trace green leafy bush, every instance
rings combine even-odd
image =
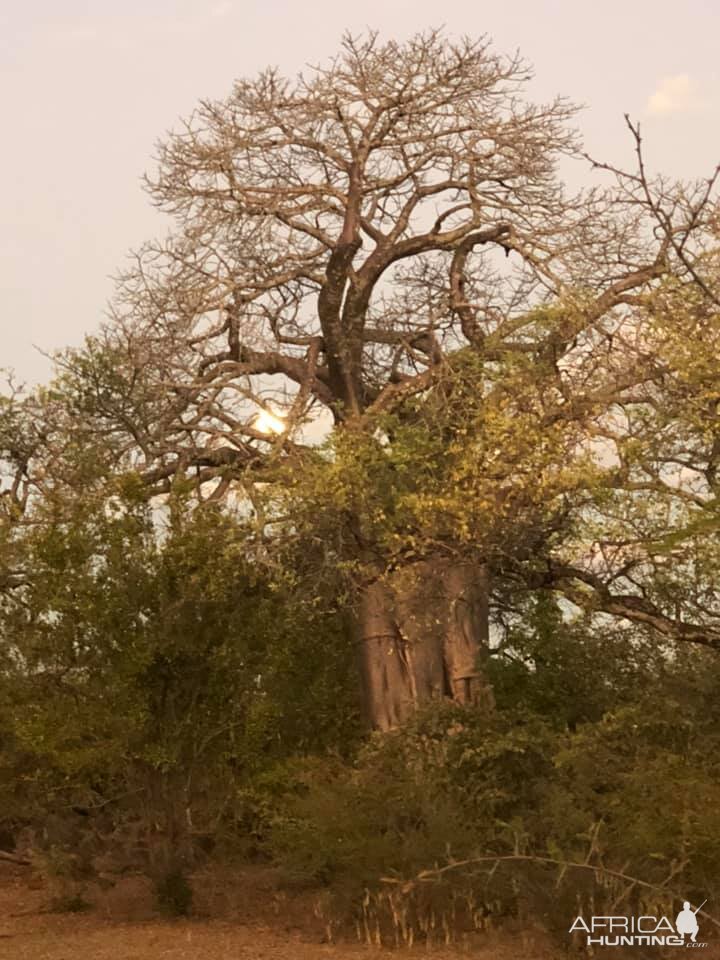
[[[634,671],[628,667],[616,708],[601,712],[588,708],[592,718],[563,724],[564,710],[550,710],[554,697],[527,697],[528,690],[542,681],[535,674],[516,686],[515,702],[507,682],[501,707],[492,714],[439,702],[398,731],[369,740],[353,763],[310,764],[298,770],[278,808],[268,846],[291,882],[326,884],[338,919],[355,922],[368,939],[405,942],[422,937],[447,937],[500,922],[538,922],[564,936],[571,918],[583,907],[599,912],[621,902],[630,910],[672,903],[674,897],[712,898],[720,892],[720,769],[720,729],[715,705],[697,694],[699,689],[711,690],[719,669],[703,650],[656,665],[638,649]],[[593,660],[594,675],[605,700],[611,695],[614,666]],[[587,650],[567,654],[574,669]],[[517,678],[517,659],[505,669]]]

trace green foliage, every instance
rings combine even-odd
[[[371,740],[360,753],[354,767],[328,766],[307,768],[298,779],[290,805],[292,814],[276,823],[271,844],[293,875],[316,880],[354,883],[361,890],[387,872],[407,876],[450,856],[459,856],[477,844],[500,844],[509,831],[507,820],[511,807],[524,799],[530,806],[545,763],[542,753],[542,725],[510,727],[506,718],[481,716],[448,703],[422,713],[401,730]]]
[[[499,709],[492,714],[441,703],[419,714],[401,730],[370,740],[353,764],[311,765],[297,772],[277,806],[269,847],[291,880],[328,884],[337,916],[378,925],[382,936],[392,943],[401,914],[405,930],[400,939],[424,935],[430,917],[444,918],[454,931],[481,927],[508,917],[538,918],[563,935],[579,903],[600,913],[620,896],[631,905],[667,904],[674,894],[712,896],[720,894],[719,789],[720,724],[713,689],[720,676],[713,657],[703,650],[670,651],[662,658],[637,636],[611,637],[564,623],[552,605],[541,604],[533,612],[527,633],[516,632],[517,657],[499,655],[492,669]],[[658,887],[644,889],[616,877],[617,872]]]
[[[139,851],[149,862],[172,863],[192,858],[196,837],[219,836],[233,828],[233,800],[239,786],[290,753],[318,750],[356,735],[356,711],[349,673],[350,651],[334,618],[297,608],[249,559],[246,532],[238,521],[217,508],[191,512],[178,500],[150,507],[126,486],[119,495],[50,506],[44,522],[30,529],[22,546],[31,575],[26,586],[0,601],[0,626],[5,642],[0,679],[0,713],[4,752],[0,767],[2,810],[13,821],[41,821],[48,810],[84,808],[113,814],[102,828],[136,835]]]
[[[599,482],[597,465],[579,443],[579,424],[572,419],[553,416],[554,404],[562,401],[543,379],[542,366],[529,358],[509,356],[501,363],[485,365],[474,351],[461,350],[446,363],[436,386],[373,422],[374,430],[350,425],[335,432],[318,455],[284,479],[294,536],[317,547],[308,555],[341,591],[353,585],[368,568],[386,568],[443,550],[492,564],[497,570],[520,562],[530,566],[544,558],[550,546],[570,534],[568,497],[595,490]]]
[[[581,723],[598,723],[607,712],[636,702],[643,688],[643,677],[664,677],[666,652],[659,644],[651,643],[636,629],[621,626],[609,619],[571,618],[554,596],[548,593],[530,594],[521,605],[523,611],[507,628],[487,665],[497,704],[503,710],[524,710],[543,718],[555,728],[575,730]]]

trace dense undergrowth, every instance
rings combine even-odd
[[[563,938],[577,912],[672,910],[677,899],[710,900],[720,891],[720,707],[714,694],[720,675],[712,650],[661,648],[637,631],[567,615],[549,596],[529,598],[488,664],[496,703],[494,711],[437,702],[402,728],[385,735],[363,735],[354,696],[352,652],[338,614],[293,608],[290,597],[244,565],[226,518],[211,513],[178,519],[162,543],[142,536],[143,512],[102,523],[86,514],[79,527],[43,535],[34,547],[46,573],[22,609],[4,609],[4,626],[9,644],[0,680],[2,758],[0,772],[2,846],[25,856],[52,881],[57,908],[79,909],[92,882],[112,883],[123,872],[139,870],[152,877],[159,905],[168,913],[192,912],[192,871],[206,862],[272,862],[287,889],[317,889],[327,927],[390,944],[447,938],[495,926],[539,924]]]

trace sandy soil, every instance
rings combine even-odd
[[[420,960],[539,960],[566,960],[571,954],[564,947],[552,944],[541,933],[530,931],[514,935],[484,935],[453,949],[380,950],[348,942],[328,943],[324,923],[317,913],[317,893],[289,896],[278,886],[277,877],[268,869],[243,868],[233,872],[212,870],[193,878],[197,918],[180,921],[166,921],[152,910],[153,897],[148,881],[138,876],[122,878],[111,886],[89,890],[92,909],[79,913],[55,913],[48,910],[54,889],[51,881],[23,868],[0,861],[0,960],[228,960]],[[696,954],[706,960],[720,960],[720,943],[715,940]],[[602,951],[606,960],[628,956],[627,949]],[[654,948],[652,960],[662,960],[670,954]],[[650,954],[637,951],[638,960]]]
[[[93,960],[207,960],[308,960],[369,960],[388,959],[388,953],[360,947],[310,943],[290,934],[281,935],[271,930],[233,925],[217,921],[199,921],[175,923],[152,921],[129,923],[110,923],[100,918],[86,915],[80,918],[54,917],[13,925],[0,942],[0,957],[16,960],[73,960],[78,957]],[[437,953],[433,957],[453,960],[459,954]]]
[[[353,943],[327,943],[322,924],[313,911],[312,898],[287,898],[278,892],[273,878],[258,872],[230,877],[213,874],[194,878],[200,916],[191,920],[168,921],[153,914],[151,893],[146,880],[136,877],[125,878],[108,890],[93,890],[92,908],[79,914],[49,912],[50,885],[26,870],[0,862],[0,960],[200,960],[399,960],[424,957],[433,960],[545,960],[568,957],[565,950],[552,947],[544,937],[533,933],[484,937],[452,949],[381,950]],[[713,947],[702,951],[703,960],[716,960],[720,955]]]

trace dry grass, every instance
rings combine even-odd
[[[28,871],[0,864],[0,959],[5,960],[132,960],[339,960],[385,960],[399,954],[349,943],[324,943],[323,925],[313,909],[312,896],[288,897],[277,891],[270,871],[240,871],[232,877],[207,873],[195,879],[200,917],[190,920],[164,921],[152,912],[149,887],[141,878],[126,878],[109,890],[92,892],[93,909],[77,914],[48,913],[48,888],[37,878],[28,878]],[[421,956],[439,960],[516,960],[546,960],[556,954],[537,937],[528,935],[499,939],[486,938],[453,950],[444,949],[401,951],[403,957]]]

